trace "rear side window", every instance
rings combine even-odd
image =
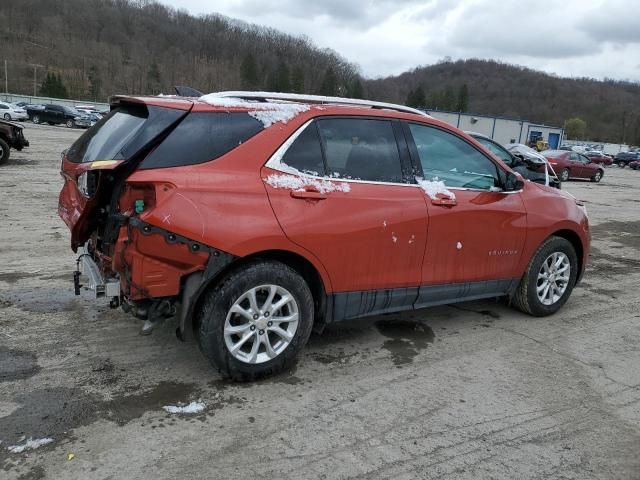
[[[77,140],[70,148],[67,153],[67,158],[71,161],[76,163],[115,159],[121,151],[141,129],[147,119],[148,113],[147,108],[141,107],[120,108],[113,110],[95,127],[90,129]]]
[[[262,123],[244,112],[235,112],[231,113],[221,112],[200,112],[189,114],[158,146],[142,163],[140,169],[147,169],[183,166],[203,163],[217,158],[227,153],[258,133],[264,128]]]
[[[327,175],[338,177],[371,181],[392,182],[398,183],[402,182],[402,168],[397,144],[391,122],[387,120],[380,120],[345,118],[319,119],[318,126],[326,159]]]
[[[314,175],[321,176],[325,176],[325,170],[321,147],[316,122],[309,124],[305,129],[296,139],[286,152],[282,159],[283,163],[300,171]]]

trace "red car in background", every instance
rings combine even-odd
[[[609,166],[613,164],[613,158],[609,155],[604,154],[603,152],[597,151],[587,151],[584,155],[590,159],[594,163]]]
[[[633,170],[637,170],[640,169],[640,161],[634,161],[629,163],[629,167],[633,169]]]
[[[574,151],[556,150],[547,150],[540,153],[547,158],[547,159],[562,182],[566,181],[572,178],[589,179],[593,182],[599,182],[604,175],[604,167],[594,162],[584,155]]]

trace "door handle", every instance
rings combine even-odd
[[[327,198],[327,196],[317,190],[313,189],[309,189],[307,190],[297,190],[299,191],[294,190],[290,192],[290,196],[297,199],[318,200],[323,200]]]
[[[446,197],[442,197],[438,196],[439,197],[433,198],[431,199],[431,203],[434,205],[440,206],[451,207],[457,205],[457,202],[455,198],[454,199]]]

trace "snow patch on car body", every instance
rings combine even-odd
[[[199,100],[214,106],[230,108],[243,108],[249,110],[248,114],[259,121],[267,128],[276,123],[281,123],[285,124],[301,113],[309,110],[311,107],[305,104],[287,103],[263,102],[250,101],[238,98],[230,97],[222,97],[212,93],[200,97]]]
[[[346,183],[343,182],[339,183],[307,176],[294,176],[290,174],[273,174],[266,177],[265,182],[274,188],[281,188],[299,191],[304,191],[307,187],[315,189],[322,194],[336,191],[345,192],[345,193],[350,191],[350,186]]]
[[[46,438],[37,439],[29,438],[24,444],[20,445],[10,446],[7,448],[9,452],[14,453],[21,453],[27,450],[33,450],[53,442],[54,439],[46,437]]]
[[[452,200],[456,200],[455,194],[446,188],[445,184],[436,177],[432,180],[426,180],[416,176],[416,180],[425,193],[432,199],[437,199],[439,194],[446,196]]]

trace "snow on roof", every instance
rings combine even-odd
[[[230,108],[245,108],[249,110],[248,114],[258,120],[267,128],[274,124],[279,122],[285,124],[299,114],[309,110],[310,106],[305,104],[276,102],[267,102],[251,101],[240,98],[225,96],[216,93],[212,93],[200,97],[199,100],[211,105],[216,106]]]

